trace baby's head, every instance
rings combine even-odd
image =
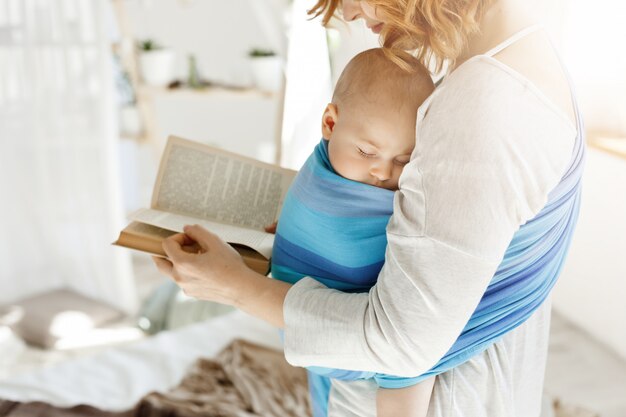
[[[322,136],[329,141],[328,147],[330,161],[335,171],[345,178],[393,190],[397,190],[399,177],[404,165],[408,162],[415,143],[415,128],[417,109],[433,90],[434,86],[428,72],[416,59],[408,62],[414,70],[410,73],[403,69],[386,57],[380,47],[360,53],[351,60],[342,73],[337,83],[331,104],[326,107],[322,120]]]

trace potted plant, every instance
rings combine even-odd
[[[282,76],[283,72],[282,63],[282,59],[273,51],[268,49],[254,48],[249,51],[248,55],[252,72],[252,78],[256,87],[262,90],[269,91],[277,91],[281,89],[282,85]]]
[[[155,86],[166,86],[172,81],[175,57],[174,51],[163,47],[151,39],[147,39],[138,43],[139,54],[139,66],[142,79],[147,84]]]

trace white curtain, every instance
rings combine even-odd
[[[294,169],[299,169],[321,138],[321,122],[322,114],[332,95],[332,87],[330,61],[325,29],[321,25],[319,19],[309,20],[306,11],[312,6],[313,2],[306,0],[294,0],[292,8],[292,20],[287,52],[286,83],[284,111],[282,130],[282,165]]]
[[[0,234],[0,304],[53,288],[67,286],[131,312],[137,306],[129,254],[109,245],[117,235],[123,220],[117,162],[118,148],[109,28],[107,24],[109,0],[0,0]]]

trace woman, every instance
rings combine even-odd
[[[429,417],[539,416],[547,348],[550,311],[549,292],[560,271],[578,211],[582,148],[581,125],[564,71],[546,34],[535,26],[524,0],[343,0],[320,0],[314,9],[327,20],[340,5],[344,20],[363,19],[367,27],[380,34],[389,57],[402,64],[403,50],[414,50],[423,63],[450,64],[446,78],[418,111],[415,151],[401,178],[389,227],[386,260],[375,287],[367,294],[346,294],[330,290],[307,277],[293,286],[263,277],[246,268],[236,253],[208,231],[194,225],[163,243],[171,262],[155,258],[159,270],[175,279],[188,295],[230,304],[285,329],[285,355],[296,366],[318,366],[370,371],[402,376],[422,375],[441,362],[477,315],[484,303],[498,282],[494,279],[509,270],[523,277],[545,278],[544,297],[534,299],[525,319],[500,331],[500,337],[478,347],[437,377],[429,409]],[[375,414],[374,385],[366,380],[333,382],[327,408],[329,416],[366,416]],[[204,249],[192,255],[183,249],[194,240]],[[528,294],[511,294],[526,303]],[[547,225],[545,218],[559,221]]]

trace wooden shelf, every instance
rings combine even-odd
[[[131,23],[125,7],[126,0],[111,0],[114,8],[115,15],[120,31],[120,41],[112,46],[120,58],[122,66],[127,73],[135,94],[135,102],[143,130],[139,136],[132,137],[125,134],[125,138],[141,141],[146,141],[159,148],[159,142],[156,136],[158,122],[155,107],[155,99],[165,96],[174,97],[178,96],[185,97],[203,97],[214,96],[218,98],[228,99],[232,98],[237,99],[276,100],[277,106],[275,124],[275,139],[276,151],[274,159],[276,163],[280,163],[282,146],[281,140],[282,134],[282,122],[284,107],[285,79],[280,90],[275,92],[263,91],[253,88],[229,88],[225,86],[210,86],[202,89],[156,87],[145,85],[139,77],[139,66],[137,52],[135,48],[136,42]]]
[[[144,85],[140,85],[137,93],[149,96],[164,95],[195,96],[205,96],[209,95],[224,96],[228,96],[248,98],[280,99],[282,96],[280,92],[263,91],[255,88],[231,88],[214,86],[197,89],[185,88],[175,88],[159,87]]]

